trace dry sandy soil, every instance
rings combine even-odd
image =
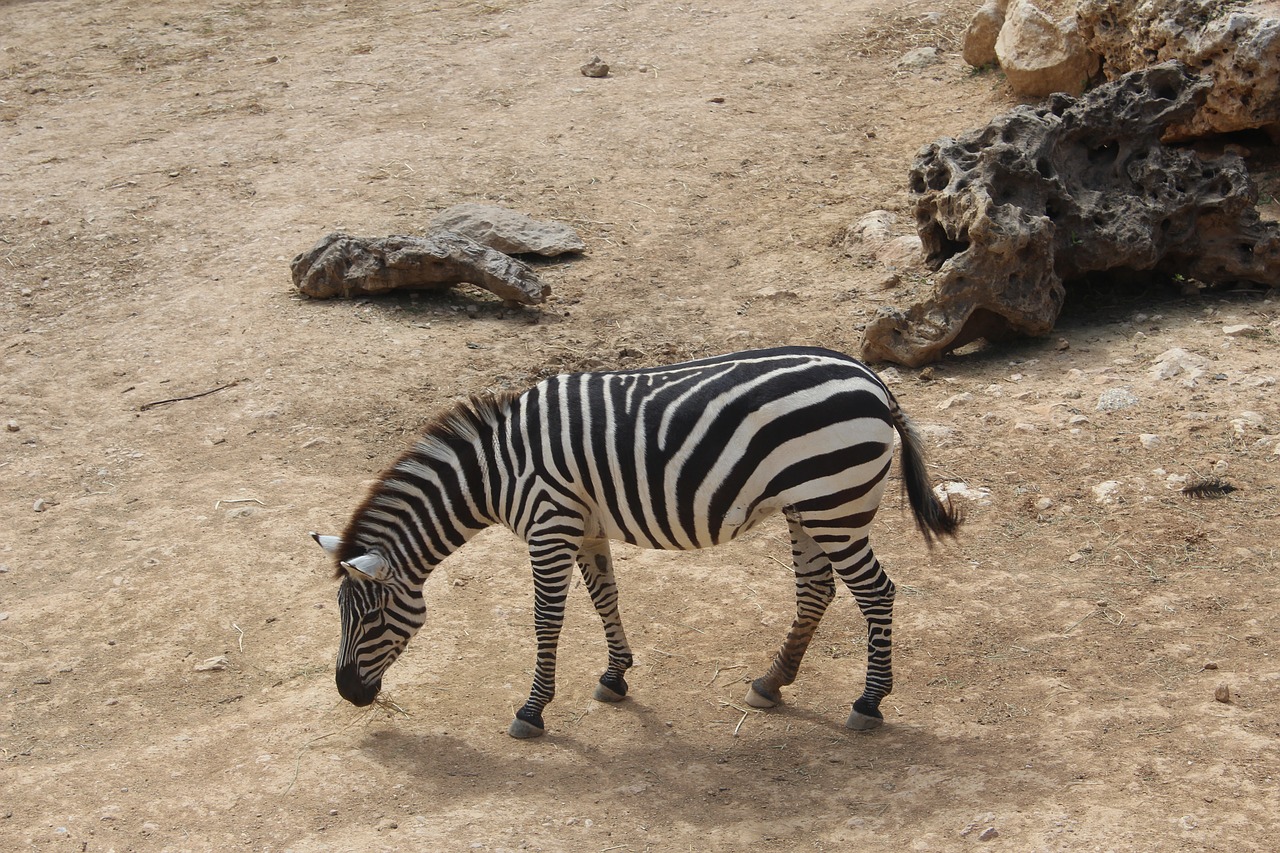
[[[744,711],[745,681],[765,668],[791,617],[789,553],[781,520],[728,547],[686,555],[617,548],[624,612],[638,657],[630,699],[614,707],[590,700],[605,648],[585,591],[575,591],[561,648],[560,690],[542,740],[515,742],[505,728],[527,690],[532,667],[531,588],[522,545],[503,529],[486,532],[441,566],[426,588],[432,617],[385,683],[395,706],[355,709],[338,699],[331,675],[338,634],[332,569],[306,531],[339,532],[369,481],[440,408],[469,391],[522,386],[559,370],[655,363],[766,344],[813,343],[857,353],[862,327],[880,306],[907,303],[927,283],[912,273],[886,288],[886,268],[845,232],[872,209],[897,213],[899,234],[912,233],[905,175],[920,145],[979,126],[1012,104],[999,75],[965,68],[955,39],[976,5],[862,0],[696,4],[556,0],[148,3],[0,2],[0,738],[0,849],[82,850],[1058,850],[1273,850],[1280,846],[1280,666],[1277,523],[1276,295],[1253,292],[1107,291],[1075,296],[1052,339],[971,350],[927,371],[884,371],[929,438],[936,479],[967,486],[968,527],[957,545],[926,552],[893,488],[876,532],[880,556],[899,584],[897,682],[882,730],[854,735],[841,726],[862,679],[864,625],[850,596],[838,597],[783,708]],[[482,290],[360,301],[311,302],[292,292],[288,261],[332,229],[370,236],[421,232],[437,211],[460,201],[486,201],[575,225],[591,251],[539,268],[554,293],[543,308],[511,310]],[[1183,498],[1180,478],[1219,475],[1238,489],[1214,501]],[[1157,378],[1157,356],[1176,346],[1202,358],[1202,373]],[[941,48],[938,64],[898,71],[898,58],[921,45]],[[1274,196],[1277,168],[1259,155],[1255,177]],[[1136,403],[1099,411],[1099,396],[1124,388]],[[597,53],[614,69],[590,80],[578,68]]]

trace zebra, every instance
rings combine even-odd
[[[796,585],[796,616],[768,671],[751,683],[745,702],[756,708],[779,705],[782,687],[794,683],[806,648],[835,593],[836,576],[851,591],[868,625],[865,688],[846,721],[847,728],[866,731],[883,724],[880,702],[892,690],[891,633],[895,587],[872,551],[868,531],[885,489],[896,432],[901,440],[902,479],[917,524],[928,546],[957,532],[962,514],[933,494],[919,436],[889,389],[869,367],[851,357],[821,348],[787,347],[720,355],[663,367],[557,375],[521,393],[474,395],[444,413],[381,475],[340,536],[310,534],[336,560],[341,633],[335,678],[340,696],[360,707],[376,701],[385,673],[425,621],[423,586],[432,569],[479,531],[502,523],[527,543],[533,575],[536,663],[531,692],[508,729],[518,739],[545,733],[543,712],[554,696],[557,645],[575,564],[604,627],[609,659],[593,698],[613,703],[626,697],[633,658],[620,616],[609,540],[657,549],[690,550],[725,543],[747,532],[772,513],[782,512],[789,527]]]

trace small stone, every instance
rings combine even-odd
[[[33,683],[37,685],[47,685],[51,684],[51,679],[48,677],[37,677]]]
[[[1120,489],[1120,483],[1116,481],[1105,481],[1092,487],[1091,491],[1094,495],[1096,502],[1103,505],[1112,504],[1116,503],[1118,499],[1117,494]]]
[[[1219,665],[1215,662],[1206,662],[1203,667],[1204,670],[1219,670]]]
[[[224,655],[209,658],[194,666],[194,670],[199,672],[208,671],[219,671],[227,669],[229,662],[228,658]]]
[[[966,392],[954,395],[938,405],[939,410],[944,410],[949,409],[955,406],[962,405],[970,402],[974,399],[971,393]]]
[[[1054,506],[1054,501],[1048,497],[1042,497],[1036,501],[1034,505],[1038,511],[1043,512]]]
[[[384,819],[378,822],[377,829],[379,832],[396,829],[398,828],[398,822],[392,819]]]
[[[1229,686],[1224,683],[1219,685],[1215,688],[1214,695],[1215,700],[1221,703],[1227,704],[1231,703],[1231,692]]]
[[[20,426],[16,420],[9,419],[6,423],[5,427],[6,431],[11,432],[16,432],[20,430]]]
[[[1100,395],[1096,406],[1096,411],[1114,411],[1131,407],[1138,404],[1139,400],[1133,392],[1125,388],[1113,388],[1105,391]]]
[[[33,504],[32,508],[34,512],[41,513],[45,511],[49,504],[45,499],[39,497]]]
[[[994,827],[987,827],[978,837],[978,841],[987,841],[995,839],[999,836],[998,830]]]
[[[594,56],[590,61],[580,67],[581,75],[591,78],[603,78],[608,76],[609,72],[609,65],[601,60],[599,56]]]
[[[1246,324],[1234,324],[1232,325],[1223,325],[1222,330],[1223,334],[1227,336],[1246,336],[1256,331],[1253,326]]]
[[[1160,445],[1162,441],[1161,436],[1154,434],[1139,434],[1139,440],[1142,446],[1147,449],[1151,449]]]
[[[9,617],[9,612],[0,612],[0,622],[6,621]]]
[[[901,56],[895,64],[895,70],[904,71],[919,70],[939,62],[942,55],[937,47],[925,47],[914,49]]]
[[[105,701],[105,706],[115,706],[119,704],[118,698],[110,698]]]

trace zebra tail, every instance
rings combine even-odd
[[[927,468],[923,443],[912,422],[890,396],[890,412],[895,427],[901,438],[901,463],[904,486],[918,526],[928,546],[933,547],[935,538],[954,537],[963,521],[963,512],[953,504],[949,496],[944,504],[935,494]]]

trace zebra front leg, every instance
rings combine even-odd
[[[578,555],[578,565],[596,610],[603,622],[608,649],[608,667],[600,678],[593,695],[597,701],[618,702],[626,696],[628,687],[623,674],[633,665],[633,658],[618,611],[618,594],[608,541],[600,539],[585,541]]]
[[[848,571],[839,573],[854,596],[868,624],[868,660],[864,693],[854,704],[845,726],[855,730],[870,730],[883,724],[883,716],[879,709],[880,701],[891,692],[893,686],[892,663],[892,613],[896,587],[882,569],[868,545],[863,556],[852,565]]]
[[[557,646],[564,618],[564,609],[578,543],[567,544],[561,534],[552,541],[529,541],[535,588],[534,622],[537,645],[537,655],[534,678],[529,698],[516,715],[509,728],[510,736],[521,739],[541,736],[546,731],[542,712],[554,697]]]
[[[804,655],[821,620],[834,595],[834,583],[832,569],[829,559],[809,534],[805,532],[797,521],[789,519],[792,542],[793,564],[796,575],[796,597],[797,613],[783,644],[765,675],[753,681],[745,700],[748,705],[758,708],[774,707],[781,702],[780,687],[794,683]]]

